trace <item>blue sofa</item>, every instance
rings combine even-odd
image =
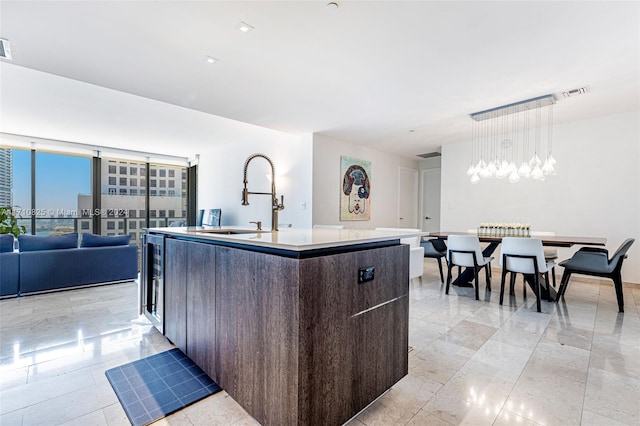
[[[2,234],[0,237],[0,298],[18,295],[19,290],[19,254],[13,252],[14,248],[14,236],[11,234]]]
[[[19,294],[24,294],[104,283],[137,279],[138,273],[137,246],[129,245],[130,235],[110,237],[82,233],[82,241],[78,247],[78,233],[72,233],[59,236],[44,237],[40,236],[22,235],[18,238],[20,254],[19,273]]]

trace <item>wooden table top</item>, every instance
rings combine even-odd
[[[606,244],[606,238],[596,237],[563,236],[562,236],[532,236],[532,238],[538,238],[542,241],[543,245],[561,247],[570,247],[574,245],[605,246]],[[475,234],[464,232],[448,232],[443,231],[439,232],[430,232],[427,238],[438,238],[445,239],[450,235],[475,235]],[[503,237],[495,236],[490,236],[480,235],[478,237],[481,242],[500,242]]]

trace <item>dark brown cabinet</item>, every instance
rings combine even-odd
[[[216,287],[215,282],[216,260],[216,247],[212,245],[199,243],[189,243],[187,265],[187,326],[186,330],[187,342],[187,355],[211,377],[214,377],[216,324],[215,313]]]
[[[190,243],[178,240],[167,238],[165,242],[165,269],[164,292],[165,315],[164,316],[164,334],[168,339],[185,353],[187,350],[186,333],[187,285],[187,250]]]
[[[215,332],[215,256],[216,246],[167,238],[165,246],[165,322],[164,326],[165,336],[186,354],[209,375],[213,377],[214,370]]]
[[[216,278],[217,359],[215,380],[259,422],[266,425],[341,425],[408,373],[408,245],[382,248],[324,256],[300,260],[230,248],[218,247]],[[371,266],[375,268],[375,280],[358,284],[358,269]]]
[[[409,247],[400,244],[374,248],[354,248],[302,259],[246,249],[166,238],[165,334],[260,423],[266,425],[340,425],[364,408],[408,373],[408,301]],[[359,270],[373,268],[374,278],[365,282],[359,281]]]

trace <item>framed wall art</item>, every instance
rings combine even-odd
[[[370,220],[371,206],[371,162],[357,159],[346,156],[341,156],[341,177],[342,182],[340,198],[340,221],[365,220]]]

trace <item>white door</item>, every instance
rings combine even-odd
[[[421,227],[424,232],[433,232],[440,231],[440,218],[441,176],[441,171],[438,167],[437,169],[429,169],[421,171],[422,190],[421,217]]]
[[[413,169],[403,168],[399,168],[399,186],[398,191],[399,195],[398,216],[398,227],[403,228],[419,228],[418,221],[418,171]]]

